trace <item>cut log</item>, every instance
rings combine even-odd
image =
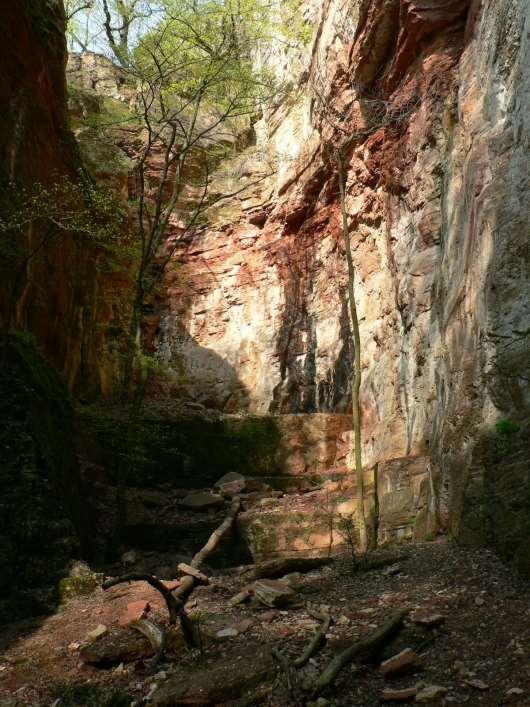
[[[209,584],[209,578],[199,570],[192,566],[185,563],[180,563],[177,568],[179,572],[185,575],[189,575],[195,578],[198,583],[206,585]]]
[[[369,636],[354,643],[333,658],[321,674],[316,683],[313,690],[313,695],[317,696],[327,687],[332,684],[341,670],[359,656],[374,656],[384,647],[401,628],[405,617],[409,612],[405,610],[394,615],[380,628]]]
[[[232,608],[247,601],[254,593],[254,588],[246,587],[237,594],[230,600],[229,605]]]

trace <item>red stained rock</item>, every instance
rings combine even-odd
[[[151,608],[149,602],[140,600],[138,601],[132,602],[127,605],[125,613],[119,618],[119,625],[125,627],[136,621],[146,617]]]
[[[418,655],[410,648],[407,648],[396,655],[381,663],[379,670],[384,676],[404,672],[412,669],[418,666],[420,659]]]
[[[172,591],[176,589],[180,586],[181,582],[178,580],[173,580],[171,581],[163,581],[162,583],[168,590]]]
[[[380,700],[384,702],[389,702],[394,701],[398,702],[403,701],[413,700],[418,692],[418,687],[409,687],[411,688],[395,689],[387,689],[383,690],[380,696]]]

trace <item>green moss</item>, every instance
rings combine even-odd
[[[471,465],[471,471],[464,494],[459,539],[467,544],[478,545],[487,544],[495,548],[502,558],[514,565],[523,576],[530,576],[530,545],[528,541],[530,534],[530,469],[527,462],[530,452],[530,420],[515,423],[509,420],[501,420],[494,429],[482,436],[475,448]]]
[[[96,576],[84,562],[74,562],[67,576],[63,577],[60,581],[58,587],[60,601],[64,602],[74,597],[85,596],[91,594],[100,584]]]
[[[197,417],[185,417],[169,421],[147,417],[141,420],[131,430],[125,421],[93,408],[80,409],[80,417],[87,443],[98,462],[105,465],[113,481],[133,485],[145,486],[159,483],[171,483],[178,487],[199,488],[209,485],[229,471],[237,471],[247,475],[264,477],[281,475],[280,432],[274,418],[260,417],[222,419],[213,421]]]
[[[502,419],[497,422],[495,426],[497,433],[501,435],[510,435],[518,432],[520,428],[519,424],[509,419]]]
[[[76,463],[72,447],[73,430],[71,401],[67,390],[55,373],[37,352],[30,338],[25,335],[16,334],[11,337],[3,354],[5,358],[0,373],[0,417],[3,423],[0,432],[0,482],[3,490],[0,499],[0,622],[46,610],[57,601],[56,585],[71,558],[79,554],[78,537],[84,533]]]
[[[61,707],[128,707],[131,703],[131,697],[121,690],[117,690],[103,686],[99,686],[86,683],[79,683],[77,684],[61,684],[56,686],[52,693],[53,698],[60,701]]]

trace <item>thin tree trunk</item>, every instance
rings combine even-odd
[[[354,289],[355,281],[355,270],[353,262],[349,229],[345,200],[346,177],[342,152],[340,148],[336,152],[336,159],[338,167],[339,186],[343,236],[348,269],[348,286],[349,304],[353,343],[354,347],[354,370],[352,380],[352,409],[354,432],[355,469],[357,488],[357,514],[360,538],[360,548],[363,553],[367,548],[367,529],[364,505],[364,483],[362,461],[361,436],[361,420],[360,397],[361,370],[360,334]]]
[[[408,612],[405,610],[399,612],[391,617],[385,624],[370,635],[355,642],[339,653],[330,661],[317,680],[313,692],[313,697],[317,696],[327,687],[332,684],[341,670],[359,656],[368,655],[376,655],[395,635],[399,631],[403,624],[404,619]]]
[[[377,549],[378,543],[378,536],[380,520],[380,509],[378,489],[378,463],[374,464],[373,475],[374,497],[373,515],[372,542],[372,549]]]
[[[133,305],[128,333],[127,337],[122,390],[124,400],[128,399],[134,372],[134,365],[139,352],[141,332],[141,313],[143,302],[143,298],[137,285],[137,291]]]

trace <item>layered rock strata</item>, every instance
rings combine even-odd
[[[308,6],[317,27],[303,58],[298,93],[258,125],[254,162],[263,154],[277,161],[276,178],[231,209],[230,217],[188,239],[178,255],[179,265],[167,279],[166,299],[160,303],[156,355],[167,367],[166,390],[223,410],[306,415],[347,413],[352,352],[347,311],[346,267],[341,238],[334,148],[351,139],[347,168],[347,204],[357,277],[355,289],[361,324],[363,455],[367,470],[378,464],[381,487],[401,493],[399,478],[417,478],[419,464],[426,480],[416,532],[421,536],[439,528],[461,533],[462,508],[471,472],[480,485],[485,468],[472,462],[477,442],[500,419],[522,420],[528,416],[528,222],[527,191],[528,89],[528,0],[482,2],[468,0],[344,2],[331,1]]]

